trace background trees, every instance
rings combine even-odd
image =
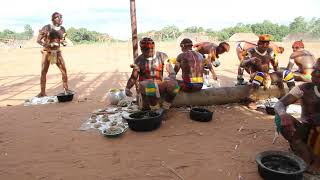
[[[32,38],[34,33],[34,32],[29,24],[26,24],[24,27],[24,32],[18,33],[14,31],[7,29],[2,30],[4,31],[0,31],[0,38],[7,39],[24,40],[28,40]]]
[[[251,32],[257,34],[272,34],[275,41],[281,41],[286,36],[291,33],[310,33],[316,38],[320,38],[320,18],[314,18],[307,22],[304,17],[299,16],[295,18],[293,22],[288,25],[282,25],[274,23],[268,20],[266,20],[260,23],[251,24],[247,24],[239,23],[235,26],[222,29],[218,31],[212,30],[211,28],[205,29],[202,27],[194,26],[188,27],[181,31],[175,26],[168,26],[158,31],[154,30],[142,33],[139,33],[138,37],[148,36],[154,38],[154,34],[162,34],[162,39],[155,38],[157,40],[167,40],[175,38],[179,36],[173,36],[172,31],[176,35],[183,33],[197,33],[209,36],[220,41],[228,40],[233,34],[242,32],[244,33]]]
[[[291,33],[308,33],[314,36],[314,38],[320,38],[320,18],[312,18],[309,22],[303,17],[299,16],[294,19],[289,25],[282,25],[274,23],[270,21],[266,20],[260,23],[251,24],[247,24],[239,23],[232,27],[225,28],[220,30],[206,29],[202,27],[195,26],[191,26],[181,30],[175,25],[170,25],[163,28],[159,30],[154,30],[143,32],[138,34],[138,39],[146,36],[150,37],[158,41],[162,41],[173,40],[180,36],[183,33],[196,33],[207,36],[212,37],[220,41],[228,40],[232,35],[236,33],[247,32],[251,32],[257,34],[269,34],[273,35],[275,41],[281,41],[286,36]],[[117,41],[105,33],[100,33],[95,31],[91,31],[85,28],[76,28],[72,27],[67,30],[69,39],[75,43],[85,43],[106,42]],[[0,39],[28,40],[30,39],[35,35],[37,35],[29,24],[25,24],[23,32],[18,33],[9,29],[5,29],[2,31],[0,31]]]

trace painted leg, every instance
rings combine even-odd
[[[248,96],[246,104],[248,108],[252,110],[256,110],[257,109],[256,102],[257,98],[256,95],[259,88],[259,85],[255,84],[252,84],[249,90],[249,98]]]
[[[245,85],[248,83],[244,80],[243,76],[244,72],[244,68],[240,67],[238,67],[238,73],[236,86],[241,85]]]
[[[68,85],[68,79],[67,72],[64,60],[62,56],[60,55],[62,54],[58,54],[58,60],[56,65],[57,65],[61,72],[62,76],[63,87],[66,92],[70,91],[69,90]]]
[[[37,96],[38,97],[48,96],[46,94],[46,77],[50,64],[50,62],[48,60],[48,56],[46,52],[43,52],[42,56],[41,69],[40,86],[41,91],[40,92]]]

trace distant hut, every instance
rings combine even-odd
[[[211,42],[215,40],[215,39],[206,35],[202,33],[183,33],[176,39],[178,40],[176,40],[179,45],[180,43],[184,38],[188,38],[192,40],[194,44],[196,43],[208,41]]]
[[[245,41],[255,42],[258,41],[258,36],[256,34],[252,33],[236,33],[232,35],[229,39],[230,42],[242,41],[246,40]]]
[[[289,34],[285,37],[283,39],[284,42],[291,42],[299,40],[303,40],[305,42],[319,42],[320,40],[320,38],[314,36],[313,34],[309,33],[291,33],[293,34]]]

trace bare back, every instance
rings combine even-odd
[[[316,125],[320,125],[320,100],[319,96],[317,96],[314,89],[315,85],[316,84],[310,83],[305,83],[299,86],[300,92],[298,98],[301,98],[302,108],[302,112],[301,117],[303,121],[306,121],[312,124]]]
[[[295,63],[299,68],[299,71],[302,73],[306,73],[306,71],[312,71],[314,63],[315,63],[315,58],[310,52],[306,50],[301,50],[303,51],[298,51],[294,52],[290,55],[290,59],[293,59]]]
[[[182,78],[185,79],[189,79],[195,77],[201,77],[203,76],[204,68],[204,60],[201,54],[197,52],[190,50],[189,50],[178,55],[177,60],[180,64],[180,66],[182,70]]]
[[[212,53],[213,50],[214,52],[217,46],[216,44],[209,42],[203,42],[201,43],[195,44],[194,47],[197,48],[197,51],[202,54],[208,54]]]

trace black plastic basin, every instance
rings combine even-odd
[[[122,117],[128,122],[128,125],[131,130],[138,131],[151,131],[156,129],[159,128],[162,122],[162,114],[152,111],[139,111]]]
[[[59,102],[66,102],[74,100],[73,99],[74,93],[66,93],[68,94],[63,93],[59,93],[57,96]]]
[[[192,108],[190,112],[190,118],[193,120],[201,122],[206,122],[211,121],[213,116],[213,112],[210,111],[204,108],[196,107],[194,108]]]
[[[266,109],[265,109],[267,113],[267,114],[271,115],[275,115],[275,111],[273,106],[266,106]]]
[[[302,180],[303,178],[303,172],[305,171],[306,167],[306,166],[303,160],[299,157],[293,154],[288,152],[276,151],[266,151],[261,153],[256,156],[256,161],[258,165],[258,169],[260,176],[266,180]]]

